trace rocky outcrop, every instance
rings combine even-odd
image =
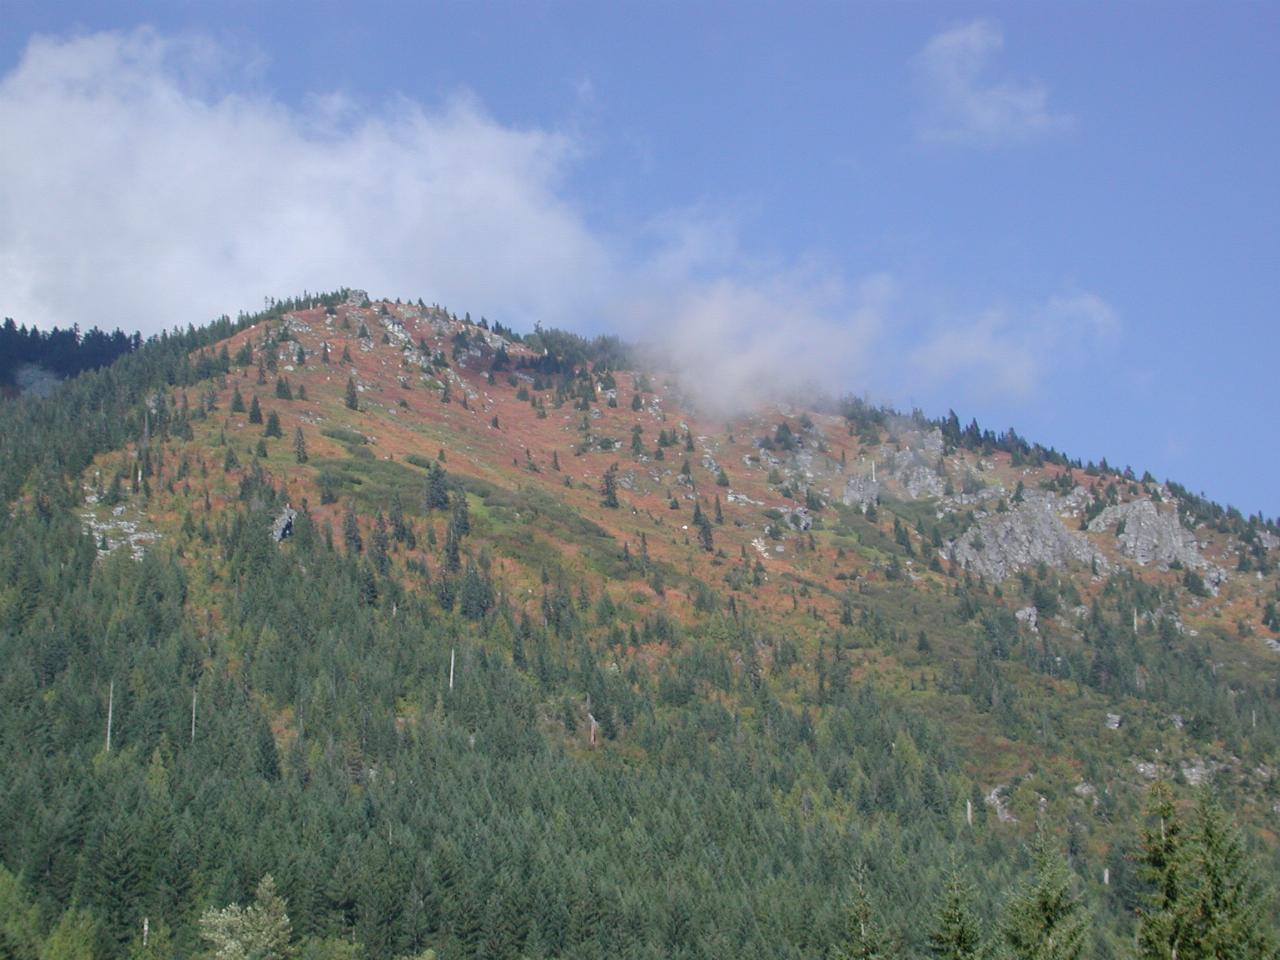
[[[1019,570],[1042,563],[1052,567],[1062,567],[1070,562],[1106,564],[1104,560],[1082,535],[1068,530],[1058,515],[1056,498],[1048,495],[1033,496],[1008,512],[991,514],[981,518],[974,526],[952,544],[952,553],[961,567],[992,580],[1001,581]]]
[[[903,447],[888,456],[884,464],[884,471],[910,500],[941,496],[945,491],[946,478],[938,472],[938,464],[944,454],[944,441],[940,430],[934,429],[926,433],[914,431],[902,437]]]
[[[855,506],[865,512],[868,506],[873,505],[877,502],[880,489],[878,481],[868,475],[850,477],[846,483],[842,499],[844,504],[850,506]]]
[[[298,513],[286,504],[280,515],[273,521],[271,534],[274,541],[278,543],[292,535],[294,522]]]
[[[1087,525],[1090,532],[1100,532],[1116,528],[1118,548],[1121,554],[1143,566],[1153,564],[1164,570],[1176,562],[1186,567],[1205,571],[1208,582],[1216,586],[1226,579],[1225,571],[1209,562],[1201,555],[1195,536],[1182,526],[1175,511],[1161,512],[1151,500],[1140,499],[1107,507]]]

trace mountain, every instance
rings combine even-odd
[[[306,956],[771,956],[855,955],[868,916],[900,955],[923,955],[954,894],[989,938],[1017,951],[1030,916],[1079,927],[1079,956],[1130,956],[1142,908],[1144,937],[1155,927],[1151,810],[1184,824],[1187,876],[1222,851],[1235,926],[1219,924],[1203,883],[1189,882],[1181,937],[1264,938],[1272,931],[1263,880],[1277,876],[1280,529],[1220,507],[1179,487],[948,418],[905,415],[858,400],[760,401],[729,417],[707,412],[686,380],[643,363],[621,342],[540,329],[525,335],[445,310],[343,290],[152,339],[105,368],[0,407],[0,655],[0,739],[11,768],[0,789],[0,895],[14,918],[0,933],[14,957],[75,944],[92,955],[189,955],[281,905],[289,944]],[[1034,906],[1061,877],[1056,920]]]

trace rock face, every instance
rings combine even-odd
[[[1021,569],[1041,563],[1060,568],[1069,562],[1090,563],[1096,560],[1101,567],[1106,563],[1081,534],[1070,532],[1058,516],[1056,498],[1047,495],[1033,496],[1010,512],[987,515],[951,545],[954,555],[960,565],[991,580],[1000,581]]]
[[[941,496],[945,489],[945,477],[939,474],[937,466],[944,453],[944,441],[940,430],[936,428],[927,433],[913,432],[903,437],[904,448],[893,453],[885,461],[885,471],[910,499],[916,499]]]
[[[1207,570],[1209,582],[1215,585],[1226,579],[1225,571],[1209,563],[1200,553],[1195,536],[1182,526],[1175,512],[1160,512],[1150,500],[1141,499],[1108,507],[1087,525],[1090,532],[1099,532],[1124,525],[1117,537],[1120,552],[1140,565],[1154,564],[1164,570],[1175,562],[1194,569]]]
[[[272,537],[274,542],[280,542],[289,537],[293,531],[293,524],[297,514],[290,506],[286,505],[281,514],[272,523]]]
[[[852,476],[846,483],[842,501],[847,505],[855,506],[865,512],[868,506],[875,503],[879,495],[879,483],[868,476]]]

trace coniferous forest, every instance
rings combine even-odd
[[[1098,791],[1086,815],[1055,816],[1067,801],[1043,786],[1042,816],[1006,824],[948,712],[999,725],[1008,737],[1062,752],[1093,783],[1118,759],[1086,745],[1051,742],[1054,715],[1074,709],[1047,699],[1038,681],[1174,705],[1250,765],[1276,757],[1275,688],[1227,689],[1167,637],[1129,634],[1129,611],[1158,605],[1140,582],[1116,572],[1085,622],[1089,656],[1024,644],[995,590],[957,578],[951,590],[903,601],[892,575],[847,598],[841,616],[801,643],[751,601],[750,564],[738,587],[698,590],[686,570],[597,537],[588,518],[454,472],[434,444],[385,486],[351,480],[367,455],[337,463],[320,443],[365,443],[290,422],[279,439],[225,440],[229,374],[273,417],[297,401],[256,352],[233,360],[223,341],[250,328],[273,328],[302,298],[257,315],[158,337],[60,385],[49,398],[5,400],[0,418],[0,956],[24,960],[82,957],[519,958],[1276,957],[1274,835],[1237,817],[1237,792],[1159,780],[1142,794]],[[113,464],[130,455],[100,496],[168,512],[172,532],[140,553],[104,549],[80,517],[92,465]],[[602,555],[608,578],[587,577],[565,556],[530,557],[504,538],[504,516],[537,508]],[[268,534],[287,501],[283,471],[317,470],[319,496],[300,504],[284,543]],[[679,587],[697,613],[677,618],[626,596]],[[334,351],[333,398],[353,418],[365,404]],[[720,498],[693,522],[708,555],[722,526]],[[513,557],[536,571],[538,590],[517,598],[505,572]],[[858,516],[865,538],[904,563],[910,549]],[[898,677],[865,666],[899,648],[911,668]],[[961,660],[933,650],[950,634],[975,638]],[[627,495],[610,470],[601,490],[606,511]],[[1161,681],[1133,688],[1138,661]],[[323,497],[343,512],[337,525],[318,509]],[[210,508],[213,479],[230,493]],[[347,292],[306,302],[332,308]],[[570,382],[589,356],[569,359]],[[1026,583],[1047,592],[1050,575]],[[914,693],[942,706],[920,709]]]

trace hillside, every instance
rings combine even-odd
[[[639,364],[620,343],[540,330],[525,336],[418,302],[379,301],[345,290],[150,344],[111,367],[0,411],[6,497],[0,576],[5,691],[0,741],[16,767],[0,790],[2,895],[29,905],[32,929],[85,938],[100,955],[195,952],[205,909],[249,900],[263,875],[274,877],[305,955],[393,957],[434,948],[444,956],[821,956],[843,939],[863,875],[869,907],[907,955],[923,955],[929,930],[918,905],[939,903],[957,862],[994,937],[1009,896],[1037,874],[1026,847],[1039,824],[1065,858],[1090,921],[1086,956],[1125,956],[1146,887],[1136,859],[1150,784],[1170,781],[1188,818],[1204,785],[1244,830],[1261,877],[1277,876],[1280,530],[1150,477],[1071,459],[1018,437],[845,400],[815,406],[764,401],[728,419],[704,413],[675,376]]]

